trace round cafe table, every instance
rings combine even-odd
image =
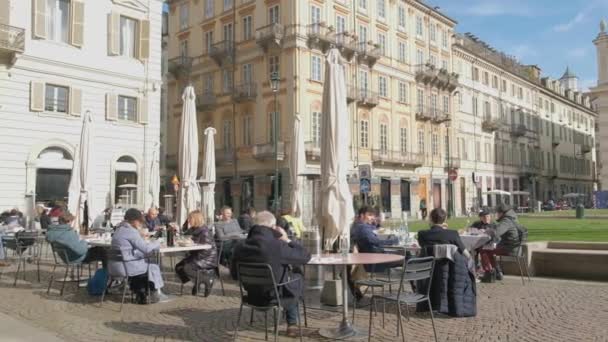
[[[348,266],[361,264],[365,265],[374,264],[380,264],[396,262],[404,260],[404,256],[393,254],[367,253],[350,253],[346,257],[339,254],[323,254],[313,255],[312,259],[309,261],[308,265],[343,265],[342,281],[343,293],[342,297],[343,303],[342,302],[343,319],[337,328],[320,329],[319,334],[324,337],[330,339],[339,340],[361,336],[348,319],[348,284],[347,280]]]

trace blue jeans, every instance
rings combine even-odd
[[[298,304],[295,300],[294,302],[284,306],[283,308],[284,308],[286,316],[286,320],[288,325],[293,325],[297,324],[298,314]]]

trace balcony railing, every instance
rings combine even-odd
[[[279,141],[277,145],[278,149],[278,153],[275,155],[274,144],[271,142],[263,144],[258,144],[253,146],[253,154],[252,152],[254,158],[260,160],[274,160],[276,156],[276,158],[281,161],[284,160],[285,154],[285,145],[283,141]]]
[[[187,77],[192,69],[192,63],[193,59],[191,57],[183,56],[179,56],[174,58],[173,58],[168,61],[168,70],[176,79]]]
[[[592,145],[586,143],[581,145],[581,152],[584,154],[588,153],[592,151]]]
[[[197,96],[197,109],[200,111],[210,111],[214,109],[217,101],[216,96],[213,92],[209,91],[205,91]]]
[[[357,43],[349,32],[341,32],[335,34],[335,44],[336,48],[340,51],[342,55],[346,60],[351,61],[354,55],[357,50]]]
[[[357,56],[359,63],[365,64],[369,67],[372,68],[375,64],[382,56],[382,49],[378,44],[374,44],[370,42],[363,43],[362,42],[356,46],[358,46],[357,52],[359,56]]]
[[[552,135],[552,145],[553,147],[557,147],[561,142],[560,138],[559,137],[554,135],[553,137]]]
[[[522,173],[528,175],[538,175],[540,172],[540,167],[533,165],[522,165],[521,168]]]
[[[14,55],[24,52],[25,44],[25,30],[22,28],[15,27],[3,24],[0,24],[0,54],[5,54],[5,53]]]
[[[242,84],[236,86],[233,97],[236,102],[240,102],[255,101],[257,94],[257,88],[256,83],[250,82]]]
[[[524,124],[512,124],[511,133],[513,136],[518,137],[522,137],[526,135],[527,130]]]
[[[209,51],[209,56],[220,66],[231,64],[233,56],[234,51],[234,42],[231,40],[224,40],[217,43],[212,44]]]
[[[500,129],[501,122],[499,118],[493,118],[490,116],[486,116],[483,121],[482,124],[482,130],[488,133],[492,133]]]
[[[377,106],[379,102],[379,96],[377,92],[369,91],[371,90],[363,88],[359,88],[352,86],[348,86],[347,91],[347,102],[351,102],[356,100],[358,105],[362,107],[372,108]]]
[[[329,27],[324,23],[314,23],[307,26],[308,46],[312,49],[318,49],[324,53],[333,45],[335,45],[336,40],[336,36],[335,31],[333,27]]]
[[[232,165],[234,161],[234,149],[232,148],[217,148],[215,152],[215,159],[217,164],[220,165]]]
[[[375,163],[397,165],[403,166],[416,167],[422,166],[424,161],[424,157],[422,154],[395,150],[373,149],[372,152],[372,161]]]
[[[259,45],[266,51],[271,48],[275,47],[279,47],[282,45],[282,41],[284,37],[284,26],[278,23],[274,23],[258,28],[256,32],[256,40],[258,45]]]
[[[305,152],[307,159],[314,160],[318,160],[320,157],[320,151],[321,147],[319,141],[309,141],[305,143]]]
[[[439,108],[430,106],[418,106],[416,109],[416,120],[421,121],[429,121],[429,120],[435,124],[440,124],[447,121],[451,121],[451,117],[449,113],[445,112]]]
[[[421,65],[416,65],[415,70],[415,78],[418,83],[422,83],[441,90],[445,90],[451,93],[458,87],[459,83],[459,75],[455,73],[451,73],[447,70],[442,68],[440,69],[436,68],[433,64],[428,63]]]

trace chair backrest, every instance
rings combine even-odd
[[[250,286],[274,288],[273,289],[275,297],[280,306],[280,298],[278,290],[278,286],[271,265],[264,263],[237,263],[237,273],[241,296],[242,298],[244,295],[243,289]]]
[[[428,296],[430,291],[433,272],[435,264],[435,258],[431,256],[427,257],[419,258],[411,258],[405,261],[400,285],[399,290],[399,295],[404,289],[405,282],[414,281],[428,280],[426,283],[427,288],[417,292],[422,293]]]
[[[53,254],[54,260],[56,265],[63,264],[70,264],[69,257],[69,251],[67,247],[61,244],[54,242],[50,243]],[[61,262],[58,261],[61,260]]]
[[[149,269],[149,259],[146,257],[135,259],[128,260],[125,256],[127,249],[120,249],[110,248],[106,250],[106,254],[108,262],[117,264],[122,265],[122,273],[118,274],[110,273],[113,277],[124,276],[131,277],[135,275],[129,274],[127,263],[133,261],[146,260]],[[109,270],[113,270],[110,267]]]

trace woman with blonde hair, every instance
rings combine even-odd
[[[206,250],[194,251],[188,253],[185,258],[176,265],[176,272],[183,284],[193,279],[194,282],[192,292],[193,295],[197,295],[201,284],[205,284],[204,295],[206,298],[211,291],[215,276],[215,270],[217,266],[217,252],[211,231],[205,224],[205,219],[203,214],[199,209],[189,213],[187,220],[188,229],[183,232],[187,235],[191,235],[192,240],[197,244],[208,244],[212,247]]]

